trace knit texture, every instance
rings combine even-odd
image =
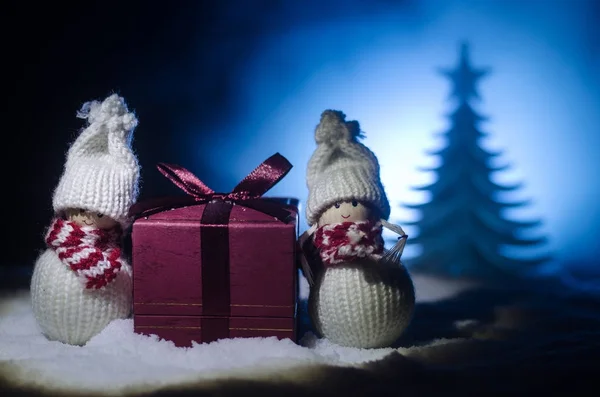
[[[322,113],[320,122],[315,131],[316,148],[308,163],[306,180],[309,193],[306,208],[307,224],[312,225],[318,221],[319,216],[336,202],[349,201],[354,199],[378,209],[380,218],[388,220],[390,212],[390,206],[382,184],[380,180],[380,168],[377,158],[368,148],[357,140],[363,136],[358,121],[345,121],[345,114],[340,111],[327,110]]]
[[[102,289],[87,289],[83,287],[78,274],[70,269],[58,256],[54,250],[48,249],[36,261],[31,283],[31,295],[33,311],[38,324],[48,339],[74,345],[83,345],[102,330],[113,320],[127,317],[131,314],[132,298],[132,281],[130,265],[121,260],[121,269],[115,280]]]
[[[357,262],[348,263],[343,266],[329,267],[319,276],[309,295],[309,311],[313,324],[320,335],[339,345],[360,348],[374,348],[389,347],[399,338],[411,321],[415,302],[414,289],[411,280],[404,267],[383,267],[368,259]]]
[[[316,278],[309,293],[309,311],[313,324],[320,335],[339,345],[361,348],[376,348],[389,346],[398,339],[411,320],[415,301],[414,290],[410,276],[399,260],[401,249],[393,260],[383,251],[382,223],[386,224],[390,214],[390,206],[380,179],[380,168],[376,155],[357,140],[363,136],[358,121],[346,121],[344,112],[333,110],[325,110],[315,131],[317,147],[308,163],[306,179],[309,192],[306,213],[308,224],[316,228],[311,242],[319,255],[308,268],[314,268]],[[354,200],[377,210],[378,222],[373,223],[367,219],[360,219],[355,222],[322,224],[321,215],[337,202],[348,202]]]
[[[322,262],[325,266],[333,266],[347,262],[363,258],[372,257],[379,258],[383,252],[384,246],[382,235],[382,227],[380,222],[360,221],[362,222],[346,222],[323,225],[316,230],[314,236],[314,243],[320,255]]]
[[[121,251],[118,245],[120,236],[120,227],[109,230],[104,230],[88,226],[82,227],[76,223],[57,218],[50,226],[46,235],[46,243],[50,249],[54,249],[58,256],[66,266],[76,273],[84,286],[89,289],[96,289],[103,288],[115,279],[119,271],[129,269],[122,267]]]
[[[53,194],[53,207],[56,213],[69,208],[79,208],[104,214],[122,223],[126,222],[129,208],[137,198],[138,192],[139,168],[137,159],[131,148],[133,132],[138,122],[134,114],[128,111],[123,98],[114,93],[102,102],[94,101],[86,103],[78,113],[78,117],[87,119],[88,125],[71,146],[68,152],[63,174]]]
[[[132,283],[131,268],[121,256],[116,241],[109,241],[110,232],[78,226],[71,222],[56,220],[47,232],[46,243],[52,247],[44,252],[36,262],[31,282],[31,295],[34,314],[43,333],[50,339],[74,345],[82,345],[99,332],[112,320],[130,316],[132,302]],[[67,209],[81,209],[103,214],[119,222],[122,228],[128,220],[128,210],[137,198],[140,171],[137,159],[131,148],[132,135],[138,119],[128,111],[123,99],[114,93],[102,102],[94,101],[84,104],[77,116],[88,120],[88,124],[71,146],[68,152],[63,173],[53,196],[53,207],[58,216]]]

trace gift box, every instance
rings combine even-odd
[[[193,341],[200,343],[226,338],[271,336],[296,340],[296,317],[297,287],[296,242],[298,235],[298,211],[292,200],[262,198],[263,194],[289,171],[291,165],[281,156],[276,154],[262,164],[240,183],[230,194],[218,194],[204,186],[200,180],[181,167],[159,164],[159,170],[186,192],[188,196],[181,198],[163,199],[161,204],[141,203],[147,207],[139,211],[131,230],[134,302],[133,315],[135,333],[154,334],[179,346],[190,346]]]

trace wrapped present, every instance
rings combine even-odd
[[[297,288],[296,243],[298,232],[298,210],[293,200],[262,198],[263,194],[288,173],[291,165],[283,156],[276,154],[264,162],[236,186],[231,193],[222,194],[212,191],[190,172],[182,167],[160,163],[158,169],[188,195],[142,202],[131,210],[137,215],[131,232],[134,300],[133,318],[135,332],[155,335],[174,342],[178,346],[190,346],[192,341],[200,343],[226,338],[274,336],[296,340],[296,312]]]

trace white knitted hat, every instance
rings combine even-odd
[[[104,214],[122,223],[126,221],[129,208],[135,202],[138,192],[138,184],[140,171],[137,159],[131,148],[132,133],[138,122],[134,114],[129,112],[123,98],[114,93],[102,102],[96,101],[85,103],[77,116],[88,119],[88,125],[81,133],[69,149],[63,174],[53,196],[53,208],[57,212],[70,208],[80,208]]]
[[[318,146],[308,163],[306,182],[309,190],[309,194],[306,209],[306,214],[309,225],[316,223],[321,214],[336,202],[355,200],[372,205],[380,211],[380,217],[387,220],[390,214],[390,206],[380,179],[380,170],[378,161],[374,153],[357,140],[362,137],[358,121],[345,121],[345,114],[340,111],[332,110],[326,110],[322,113],[320,122],[315,131],[315,139]]]

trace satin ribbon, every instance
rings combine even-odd
[[[205,184],[190,171],[178,165],[165,163],[157,163],[158,170],[168,179],[188,195],[181,197],[156,198],[137,203],[131,207],[129,214],[133,217],[142,217],[173,208],[219,201],[244,206],[272,216],[283,222],[287,222],[290,216],[290,212],[282,208],[281,204],[261,198],[264,194],[279,182],[292,168],[291,163],[279,153],[275,153],[256,168],[241,181],[235,187],[230,193],[217,193]]]

